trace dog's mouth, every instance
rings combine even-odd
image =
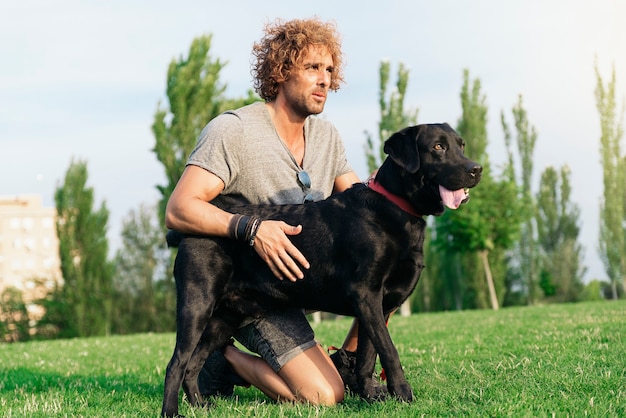
[[[452,191],[448,189],[441,185],[439,185],[439,193],[443,204],[447,207],[451,209],[458,209],[461,204],[467,202],[469,199],[469,194],[468,189],[465,188]]]

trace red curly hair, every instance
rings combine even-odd
[[[278,90],[278,84],[287,80],[291,73],[292,69],[297,68],[301,65],[309,46],[323,46],[327,49],[333,60],[333,70],[329,90],[337,91],[344,81],[342,67],[343,63],[340,38],[334,23],[328,22],[323,22],[317,18],[303,20],[296,19],[285,22],[279,19],[272,24],[266,24],[264,29],[265,35],[261,40],[253,45],[252,54],[255,60],[251,72],[253,76],[255,91],[266,101],[271,101],[276,97]]]

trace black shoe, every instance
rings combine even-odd
[[[330,356],[346,387],[352,394],[359,394],[357,379],[355,370],[356,368],[356,353],[347,351],[341,348]],[[376,399],[383,399],[386,395],[388,393],[386,385],[380,384],[376,376],[372,376],[375,395]]]
[[[203,397],[215,396],[228,397],[233,396],[234,388],[235,385],[248,387],[251,385],[238,375],[224,357],[223,350],[219,349],[209,355],[198,376],[198,384],[200,392]]]

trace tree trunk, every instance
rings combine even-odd
[[[317,312],[313,312],[312,317],[313,317],[313,321],[316,325],[317,324],[321,323],[322,318],[321,316],[321,312],[319,311],[315,311]]]
[[[489,290],[490,298],[493,311],[499,309],[499,305],[496,293],[492,275],[488,259],[488,250],[484,250],[479,252],[480,257],[482,261]]]
[[[407,299],[401,306],[400,309],[400,313],[402,317],[407,317],[411,315],[411,307],[410,300]]]
[[[614,280],[615,281],[611,281],[611,285],[612,299],[614,300],[618,300],[617,286],[617,282]]]
[[[456,310],[461,311],[463,308],[463,301],[461,283],[462,274],[460,254],[457,253],[454,258],[456,269],[457,274],[454,280],[454,297]]]

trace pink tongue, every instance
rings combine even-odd
[[[467,194],[464,189],[460,189],[455,191],[451,191],[440,185],[439,190],[442,201],[446,207],[452,209],[456,209],[460,206],[462,202],[467,196]]]

